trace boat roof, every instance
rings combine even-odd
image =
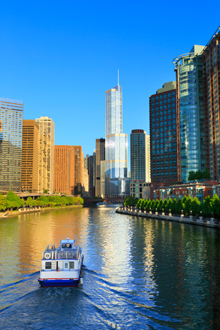
[[[61,239],[60,244],[66,244],[70,243],[71,244],[75,243],[75,240],[71,240],[68,238],[64,240],[62,240]]]

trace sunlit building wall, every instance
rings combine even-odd
[[[101,189],[100,185],[101,181],[101,161],[105,160],[105,139],[101,138],[100,139],[96,139],[96,157],[95,174],[95,196],[99,197],[100,195],[101,197]]]
[[[21,191],[21,174],[22,152],[22,137],[23,115],[23,102],[6,98],[0,98],[0,189],[3,190]]]
[[[150,149],[150,135],[146,135],[146,182],[151,182],[151,166]]]
[[[70,146],[66,145],[55,145],[54,148],[54,188],[55,192],[70,194]]]
[[[38,123],[34,120],[23,120],[22,146],[22,156],[21,179],[21,191],[28,191],[34,193],[38,192],[38,161],[39,149],[38,151],[39,145],[39,127]]]
[[[55,126],[53,120],[48,117],[41,117],[35,121],[39,124],[39,160],[38,164],[39,168],[38,187],[39,192],[41,193],[45,190],[48,190],[48,192],[53,193],[54,187],[54,138]]]

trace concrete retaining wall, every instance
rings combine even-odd
[[[152,213],[145,211],[144,211],[137,209],[132,209],[128,207],[120,207],[116,209],[116,213],[126,214],[140,217],[144,217],[154,219],[160,220],[173,221],[181,223],[186,223],[190,224],[203,226],[216,228],[220,228],[220,221],[217,219],[213,218],[209,219],[201,217],[196,217],[198,218],[191,216],[187,217],[183,215],[179,216],[174,215],[174,216],[170,213],[169,215],[161,214],[157,212],[152,212]]]

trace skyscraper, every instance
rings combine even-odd
[[[149,149],[147,144],[149,140],[148,138],[147,140],[147,136],[145,131],[141,129],[132,130],[132,131],[130,135],[130,149],[131,171],[131,180],[142,180],[145,182],[150,182],[149,179],[148,175],[149,171],[149,161],[148,163],[149,155],[148,156]]]
[[[202,54],[202,60],[204,68],[205,77],[204,82],[204,93],[205,121],[205,125],[206,131],[205,131],[206,161],[206,167],[210,169],[211,178],[215,180],[220,180],[220,138],[219,134],[220,116],[220,49],[220,26],[211,37],[211,38],[204,48]]]
[[[0,98],[0,190],[6,190],[21,191],[21,173],[22,151],[22,137],[23,115],[23,102],[6,98]]]
[[[21,187],[22,191],[28,191],[34,193],[38,192],[38,165],[39,149],[38,151],[39,145],[39,127],[38,123],[34,120],[23,120],[22,146],[22,156],[21,179]]]
[[[206,166],[205,147],[204,109],[203,66],[201,53],[205,46],[194,45],[190,52],[179,56],[174,59],[173,63],[176,67],[177,97],[177,147],[179,151],[178,156],[178,164],[181,164],[178,179],[184,182],[188,182],[188,177],[190,170],[195,172],[199,170],[204,171]]]
[[[84,156],[82,148],[82,146],[70,146],[70,158],[71,156],[70,165],[70,186],[71,194],[73,195],[84,192],[83,191],[84,175]]]
[[[39,192],[43,192],[44,190],[48,190],[48,192],[53,193],[54,187],[54,124],[53,120],[48,117],[41,117],[35,121],[39,124],[39,159],[38,163],[39,167],[38,188]]]
[[[55,192],[70,194],[70,146],[68,145],[55,145],[54,148],[54,188]]]
[[[176,112],[176,82],[174,81],[163,84],[163,88],[157,90],[157,93],[150,97],[150,127],[151,141],[150,139],[151,147],[151,181],[155,186],[159,186],[161,183],[168,184],[173,183],[177,181],[177,130],[176,119],[177,121]]]
[[[151,182],[151,166],[150,149],[150,135],[146,135],[146,182]]]
[[[101,161],[101,182],[102,180],[101,189],[101,194],[105,196],[123,196],[129,194],[129,179],[127,179],[127,134],[122,133],[123,129],[122,114],[122,88],[119,84],[119,77],[118,80],[118,85],[111,89],[106,91],[105,133],[106,133],[105,144],[105,161]]]
[[[101,195],[100,181],[101,173],[101,161],[105,160],[105,139],[101,138],[102,139],[96,139],[96,158],[95,175],[95,196],[97,196],[97,197]]]

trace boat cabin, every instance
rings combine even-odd
[[[59,248],[55,248],[55,245],[48,245],[46,249],[44,251],[42,257],[42,271],[46,270],[63,271],[73,270],[77,270],[79,267],[82,251],[82,249],[78,246],[74,246],[75,240],[69,240],[68,238],[65,240],[61,240]]]

